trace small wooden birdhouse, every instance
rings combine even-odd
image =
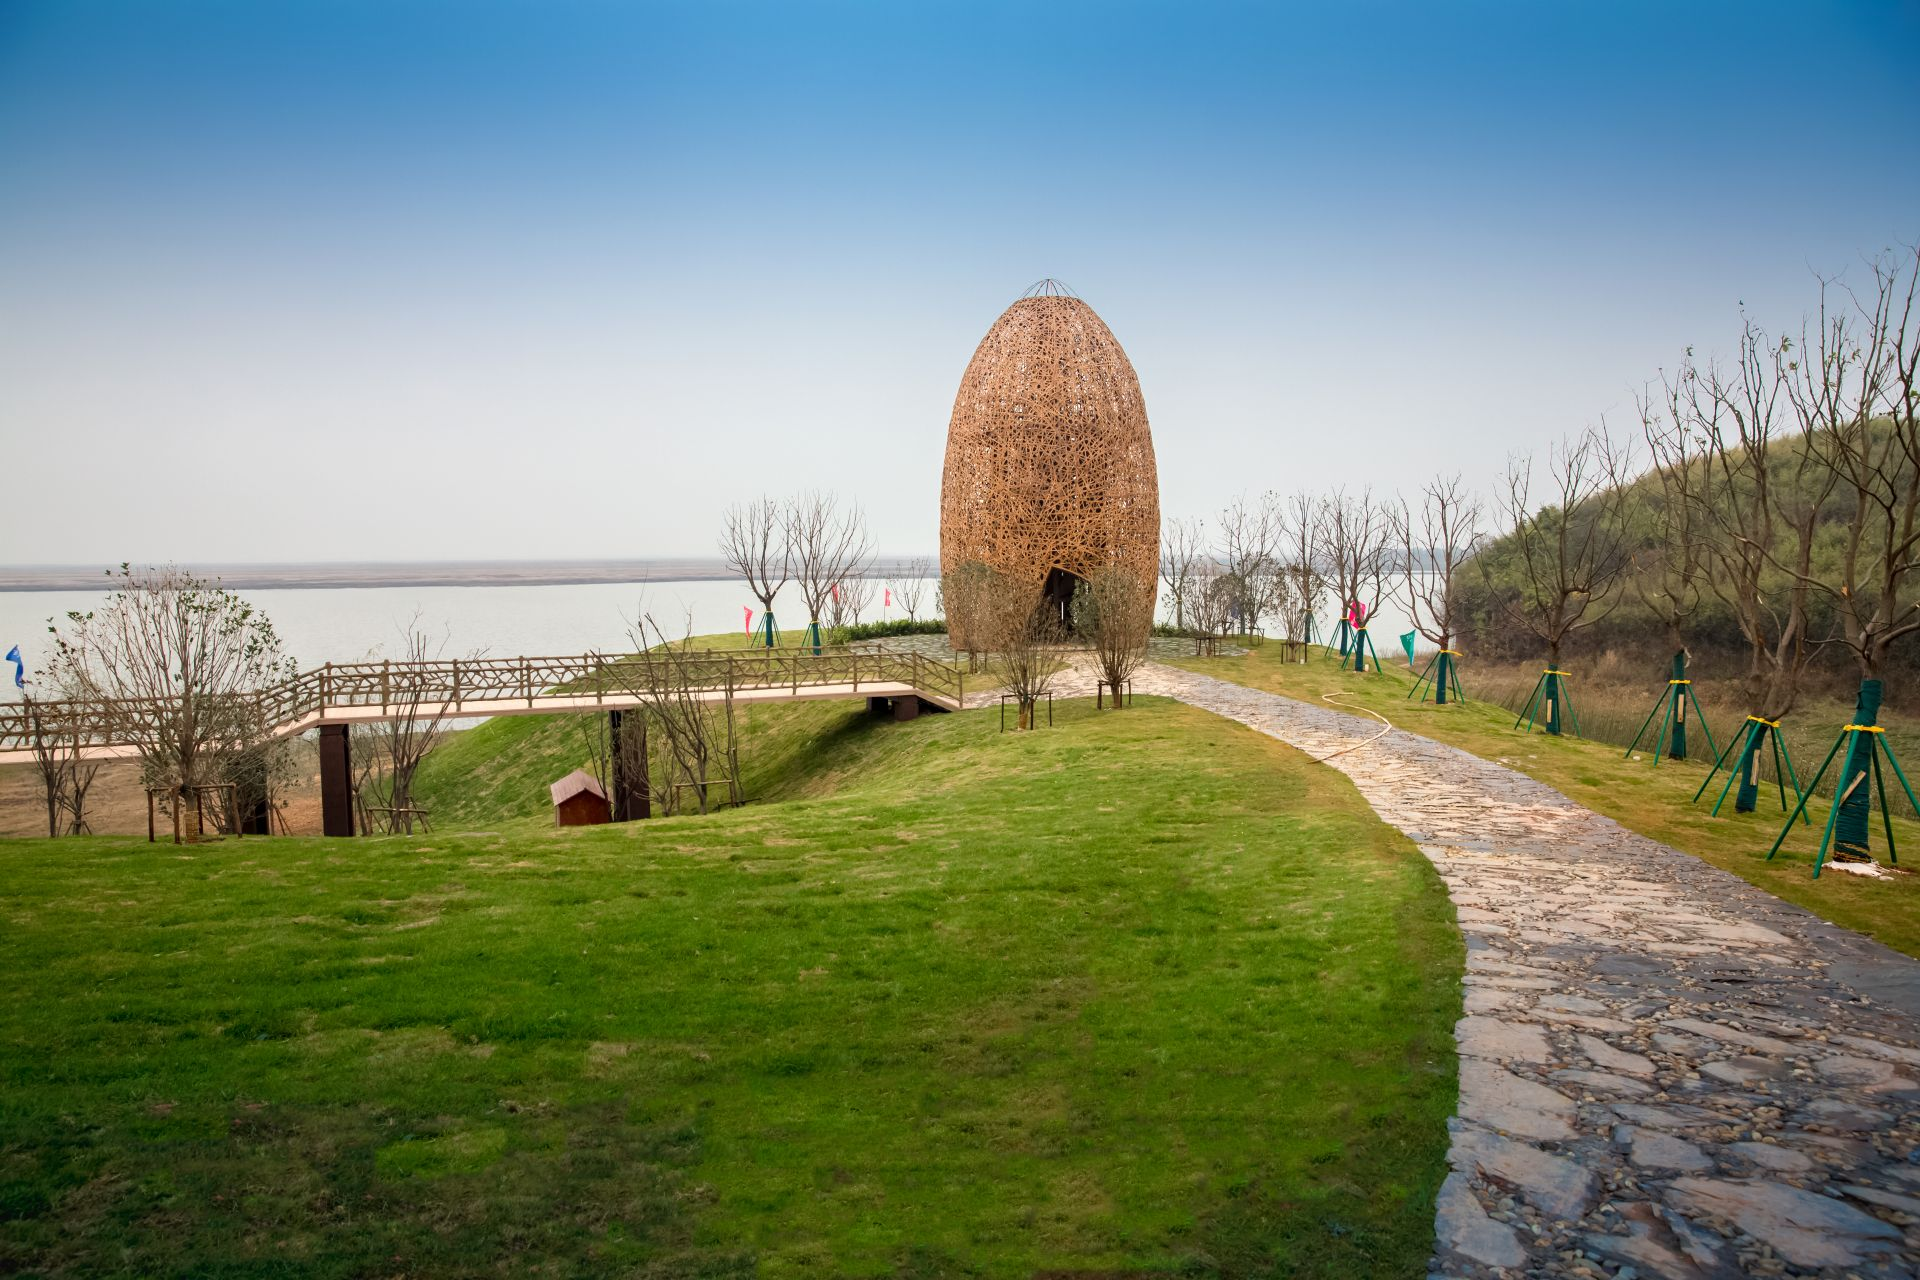
[[[549,786],[558,826],[572,826],[606,824],[612,819],[607,794],[596,778],[584,770],[576,770]]]

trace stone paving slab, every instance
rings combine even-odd
[[[1688,1280],[1748,1275],[1892,1278],[1920,1273],[1920,963],[1817,918],[1695,858],[1633,833],[1512,769],[1367,719],[1152,663],[1135,678],[1137,692],[1172,696],[1278,738],[1341,769],[1383,819],[1411,836],[1439,870],[1455,903],[1469,950],[1461,1024],[1461,1094],[1448,1175],[1437,1205],[1434,1274],[1463,1277],[1670,1277]],[[1077,669],[1061,691],[1091,693],[1091,678]]]

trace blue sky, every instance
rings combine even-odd
[[[18,474],[0,523],[0,562],[705,554],[727,501],[814,484],[859,497],[887,549],[932,550],[945,423],[964,363],[999,311],[1040,276],[1060,277],[1099,310],[1131,355],[1148,398],[1167,513],[1205,515],[1242,488],[1415,487],[1439,469],[1490,484],[1509,454],[1606,416],[1624,426],[1634,389],[1691,343],[1709,350],[1733,336],[1742,303],[1766,325],[1797,325],[1819,272],[1860,271],[1863,255],[1920,237],[1920,6],[971,4],[155,3],[13,0],[0,9],[0,428]]]

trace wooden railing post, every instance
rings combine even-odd
[[[391,705],[390,673],[391,659],[384,659],[382,665],[381,688],[381,696],[380,703],[383,708]]]
[[[324,666],[321,673],[320,685],[319,710],[323,713],[329,704],[331,687],[331,672],[333,664],[329,661]]]
[[[456,658],[452,664],[453,677],[452,682],[452,703],[456,712],[461,702],[461,683],[460,660]]]

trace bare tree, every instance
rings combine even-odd
[[[724,665],[694,647],[690,623],[681,638],[671,640],[650,614],[644,614],[632,631],[633,654],[599,663],[600,680],[638,700],[650,731],[647,738],[662,767],[647,766],[646,773],[657,806],[668,816],[683,811],[686,793],[699,813],[707,813],[715,802],[714,788],[724,785],[727,800],[736,804],[742,800],[732,698]],[[596,758],[597,767],[607,768],[611,760]]]
[[[1480,537],[1481,503],[1467,492],[1458,473],[1450,478],[1432,480],[1426,485],[1417,511],[1403,500],[1393,518],[1400,553],[1404,591],[1413,628],[1438,649],[1434,690],[1437,705],[1448,702],[1453,666],[1452,645],[1461,610],[1459,579],[1462,568],[1475,555]]]
[[[792,573],[792,530],[788,508],[765,496],[733,507],[727,511],[719,547],[729,568],[742,577],[762,607],[761,631],[766,647],[773,647],[775,634],[773,615],[775,598]]]
[[[1662,623],[1668,646],[1679,656],[1686,652],[1685,624],[1695,615],[1702,600],[1706,565],[1699,490],[1704,481],[1703,438],[1670,387],[1659,403],[1649,391],[1635,395],[1644,439],[1649,449],[1655,486],[1654,545],[1635,554],[1634,591]]]
[[[829,627],[837,633],[859,622],[862,614],[872,604],[875,588],[874,580],[864,577],[851,577],[835,583],[829,592]]]
[[[1878,722],[1883,691],[1881,673],[1892,644],[1920,629],[1920,601],[1914,598],[1914,570],[1920,559],[1920,390],[1915,367],[1920,364],[1920,247],[1874,262],[1872,295],[1853,295],[1853,315],[1828,306],[1829,283],[1822,281],[1818,323],[1804,334],[1788,395],[1805,433],[1807,452],[1817,454],[1838,479],[1839,494],[1849,508],[1842,521],[1839,575],[1810,578],[1804,569],[1794,569],[1798,579],[1825,591],[1839,623],[1839,638],[1855,656],[1861,678],[1850,731],[1841,736],[1847,751],[1838,778],[1831,834],[1836,859],[1870,861],[1871,805],[1868,777],[1880,778]],[[1810,786],[1817,785],[1827,766],[1823,764]]]
[[[819,623],[827,614],[833,587],[847,580],[863,576],[872,551],[863,515],[857,505],[842,506],[831,493],[809,492],[793,499],[787,504],[785,522],[792,556],[794,577],[802,593],[809,614],[809,645],[820,645]]]
[[[995,573],[995,590],[990,591],[989,625],[993,639],[993,651],[1000,663],[1007,691],[1015,698],[1018,707],[1017,724],[1021,730],[1033,728],[1035,706],[1050,693],[1054,680],[1067,664],[1058,646],[1062,638],[1054,610],[1044,600]]]
[[[86,814],[87,796],[99,770],[99,762],[82,759],[76,714],[76,693],[84,695],[84,691],[61,691],[60,698],[41,699],[36,689],[43,681],[37,677],[21,687],[21,701],[28,725],[35,766],[41,776],[49,836],[89,834],[91,830]]]
[[[940,604],[948,625],[949,640],[955,649],[967,653],[970,672],[979,671],[981,655],[994,647],[992,614],[1007,587],[988,565],[978,561],[968,561],[944,573],[939,584]]]
[[[1794,709],[1804,673],[1819,646],[1809,637],[1811,587],[1807,579],[1818,537],[1821,509],[1833,488],[1834,476],[1807,447],[1805,437],[1783,439],[1782,400],[1793,362],[1790,342],[1771,339],[1745,320],[1732,367],[1696,367],[1691,351],[1665,387],[1670,415],[1699,441],[1702,463],[1689,494],[1704,555],[1706,587],[1730,610],[1749,650],[1743,689],[1748,715],[1731,767],[1739,782],[1735,810],[1748,813],[1756,808],[1759,763],[1767,753],[1786,763],[1777,725]],[[1661,444],[1671,459],[1678,448]],[[1778,572],[1781,562],[1799,571]]]
[[[1495,595],[1508,618],[1530,632],[1546,649],[1547,669],[1542,676],[1549,734],[1561,733],[1561,663],[1564,644],[1571,635],[1604,619],[1619,604],[1615,588],[1631,562],[1632,539],[1625,450],[1602,429],[1592,429],[1553,445],[1544,469],[1548,501],[1537,507],[1532,458],[1510,459],[1502,501],[1512,530],[1507,561],[1515,580]],[[1484,572],[1488,557],[1479,557]]]
[[[924,598],[928,582],[934,575],[934,567],[927,557],[916,557],[907,562],[898,575],[891,579],[889,586],[896,604],[905,612],[910,622],[917,620],[917,614]]]
[[[1121,690],[1145,660],[1153,619],[1153,592],[1116,565],[1097,570],[1077,586],[1072,605],[1074,632],[1090,642],[1101,678],[1114,693],[1116,707],[1121,706]]]
[[[1241,589],[1238,583],[1209,562],[1204,566],[1191,587],[1189,605],[1189,628],[1195,640],[1195,656],[1217,652],[1217,640],[1231,626]]]
[[[1249,635],[1257,631],[1266,602],[1265,586],[1273,570],[1282,527],[1277,496],[1269,491],[1250,504],[1243,494],[1221,512],[1217,557],[1226,578],[1238,586],[1235,608],[1241,628]]]
[[[1312,619],[1326,586],[1323,572],[1321,539],[1324,520],[1323,504],[1307,492],[1296,492],[1288,498],[1282,510],[1282,554],[1286,572],[1291,579],[1290,606],[1284,615],[1286,639],[1304,644],[1314,642]]]
[[[1363,645],[1365,638],[1348,619],[1356,613],[1363,617],[1379,607],[1387,581],[1394,528],[1387,506],[1374,498],[1370,489],[1363,489],[1357,497],[1338,490],[1322,505],[1321,540],[1330,577],[1339,594],[1341,650],[1344,654],[1349,643]],[[1356,671],[1365,671],[1364,646],[1355,664]]]
[[[1873,296],[1855,299],[1853,315],[1828,305],[1830,282],[1822,282],[1818,320],[1802,334],[1800,358],[1792,367],[1788,395],[1811,450],[1838,478],[1841,497],[1849,508],[1841,524],[1840,574],[1810,578],[1810,584],[1827,595],[1840,625],[1839,639],[1854,653],[1862,681],[1879,679],[1892,644],[1920,629],[1920,601],[1914,600],[1914,569],[1920,561],[1920,388],[1915,369],[1920,362],[1920,248],[1875,262]]]
[[[99,714],[121,721],[108,727],[115,738],[138,743],[146,784],[164,789],[176,805],[191,787],[222,782],[225,770],[241,754],[263,747],[270,729],[258,693],[269,685],[292,678],[295,670],[269,620],[237,595],[174,567],[135,570],[122,564],[107,602],[97,611],[68,613],[66,626],[55,629],[52,673],[57,683],[97,694]]]
[[[1204,561],[1209,554],[1206,546],[1204,522],[1196,518],[1186,520],[1169,518],[1164,522],[1161,547],[1160,577],[1166,588],[1166,603],[1173,613],[1174,625],[1181,630],[1186,629],[1188,596]]]
[[[367,768],[360,790],[365,808],[386,810],[388,831],[412,834],[414,826],[413,780],[422,761],[445,737],[447,718],[439,678],[430,667],[445,660],[449,636],[443,631],[438,637],[426,631],[418,611],[399,629],[397,658],[383,658],[383,701],[396,712],[392,718],[372,724],[362,748]],[[364,822],[363,814],[363,830],[373,830],[373,824]]]

